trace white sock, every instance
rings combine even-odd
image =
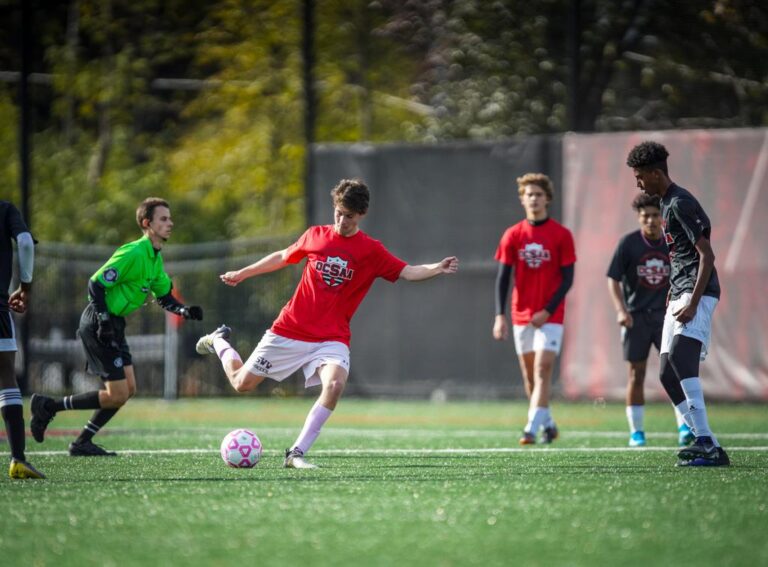
[[[232,360],[242,361],[241,357],[228,341],[217,336],[213,341],[213,347],[223,366],[226,366],[226,363]]]
[[[694,434],[698,437],[706,436],[711,437],[715,445],[719,445],[709,426],[701,382],[698,377],[684,378],[680,383],[685,394],[688,407],[687,413],[685,414],[686,422],[690,421]]]
[[[680,410],[678,407],[673,404],[673,407],[677,424],[678,430],[682,425],[687,425],[685,422],[684,415]],[[687,404],[686,407],[685,405],[687,412]]]
[[[540,407],[534,407],[529,409],[528,418],[528,422],[524,428],[524,432],[535,436],[539,429],[544,423],[549,412],[548,407],[544,408]]]
[[[556,428],[556,423],[551,414],[551,410],[547,406],[546,411],[546,417],[543,425],[545,429],[546,428]]]
[[[626,414],[631,433],[634,433],[638,431],[644,431],[644,405],[634,405],[630,406],[626,406]]]
[[[305,423],[301,432],[292,447],[296,447],[306,454],[309,450],[319,435],[323,425],[333,413],[331,410],[321,405],[319,401],[314,404],[306,418]]]

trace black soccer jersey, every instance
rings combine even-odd
[[[670,281],[671,289],[670,299],[677,299],[684,293],[693,291],[698,271],[700,256],[694,245],[702,235],[710,240],[711,230],[711,222],[696,198],[685,189],[673,183],[661,200],[661,209],[666,240],[670,249],[671,269]],[[720,294],[720,286],[716,270],[714,268],[703,294],[719,298]]]
[[[654,241],[645,239],[640,229],[623,236],[617,246],[607,272],[607,276],[620,283],[625,303],[629,312],[664,310],[669,286],[670,264],[669,253],[664,238]]]
[[[0,200],[0,311],[8,311],[9,288],[11,283],[11,279],[13,263],[13,249],[12,238],[14,241],[19,234],[29,231],[18,210],[12,203]]]

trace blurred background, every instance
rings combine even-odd
[[[604,275],[619,236],[638,227],[630,203],[637,189],[625,159],[631,146],[650,138],[669,148],[671,178],[697,195],[714,222],[713,244],[725,291],[713,325],[713,349],[701,372],[709,395],[728,400],[768,400],[768,359],[765,339],[768,191],[768,7],[759,0],[676,2],[672,0],[380,0],[266,0],[0,0],[0,197],[18,204],[38,241],[32,311],[17,319],[22,345],[17,368],[26,391],[69,392],[100,385],[82,371],[84,359],[73,332],[86,301],[86,280],[121,243],[140,237],[134,209],[148,195],[169,199],[176,227],[165,254],[167,269],[184,301],[205,306],[206,322],[181,322],[151,305],[127,319],[141,396],[233,395],[216,360],[193,353],[196,339],[224,321],[234,328],[236,348],[246,357],[294,289],[301,266],[252,280],[234,289],[219,284],[217,274],[245,265],[292,242],[308,225],[331,223],[330,189],[342,178],[362,177],[372,189],[372,205],[363,229],[410,263],[432,262],[455,253],[462,261],[459,275],[418,284],[376,282],[354,321],[349,395],[446,399],[492,399],[524,396],[513,345],[492,341],[494,252],[503,230],[523,218],[514,178],[530,170],[548,173],[557,187],[551,214],[574,231],[578,257],[575,284],[567,299],[566,336],[555,392],[565,399],[622,399],[627,375]],[[306,395],[297,377],[278,385],[266,381],[256,395]],[[650,399],[662,399],[653,354],[646,383]]]

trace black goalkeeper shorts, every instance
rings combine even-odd
[[[81,315],[80,323],[77,334],[83,345],[86,356],[86,371],[99,376],[105,381],[115,381],[125,379],[124,367],[132,364],[132,358],[125,337],[125,318],[116,316],[111,316],[115,333],[114,339],[108,344],[102,343],[97,336],[98,325],[97,312],[90,302]]]

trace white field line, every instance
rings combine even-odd
[[[371,438],[425,438],[429,439],[462,438],[481,438],[495,435],[505,437],[511,435],[517,437],[520,432],[516,429],[455,430],[437,429],[388,429],[342,428],[328,427],[323,429],[323,437],[336,436],[345,436]],[[624,431],[565,430],[560,432],[561,438],[628,438],[629,433]],[[149,430],[145,429],[137,430],[123,428],[107,430],[114,435],[133,435],[167,437],[169,433],[168,429]],[[262,427],[264,428],[249,428],[262,437],[269,435],[283,435],[294,436],[298,431],[298,427]],[[752,440],[768,440],[768,432],[760,433],[719,433],[717,438]],[[207,437],[218,437],[225,428],[180,428],[172,433],[198,432]],[[677,439],[677,431],[661,432],[645,431],[650,438]]]
[[[667,452],[680,449],[676,446],[635,448],[625,447],[584,447],[562,448],[558,447],[536,448],[529,447],[499,448],[454,448],[432,449],[393,449],[389,448],[375,449],[326,449],[312,451],[312,455],[318,456],[361,455],[375,456],[422,455],[456,455],[509,454],[528,452],[563,453],[596,452]],[[120,450],[119,455],[161,455],[184,454],[217,454],[219,450],[212,448],[192,448],[188,449],[158,449],[136,450]],[[768,446],[727,446],[730,453],[743,451],[756,452],[768,452]],[[38,455],[55,456],[68,455],[67,451],[26,451],[30,455]],[[263,455],[283,455],[283,451],[277,450],[264,450]]]

